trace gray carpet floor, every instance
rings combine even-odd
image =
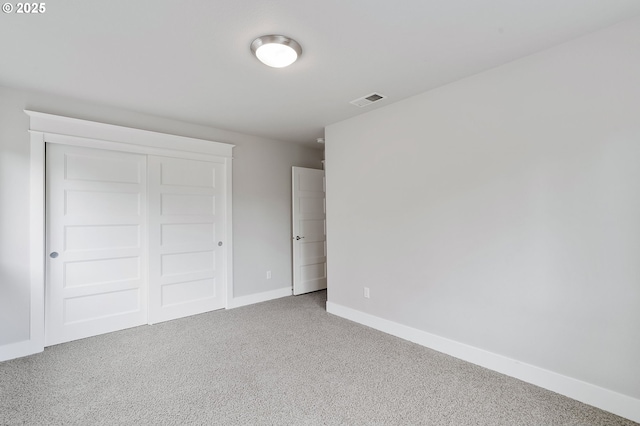
[[[445,355],[326,313],[326,291],[286,298],[227,311],[219,311],[155,325],[139,327],[47,348],[44,353],[0,363],[0,424],[69,425],[158,425],[201,424],[224,425],[631,425],[635,423],[540,388]]]

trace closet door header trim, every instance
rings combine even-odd
[[[30,131],[44,133],[47,140],[47,135],[60,135],[122,144],[121,148],[128,146],[141,146],[164,151],[169,150],[178,152],[174,153],[166,152],[166,155],[179,156],[179,152],[188,153],[196,153],[227,158],[231,158],[234,145],[225,143],[174,135],[102,123],[49,114],[28,110],[24,111],[30,118]],[[134,151],[129,149],[125,151]]]

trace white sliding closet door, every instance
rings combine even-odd
[[[48,144],[46,153],[47,259],[47,281],[45,286],[46,346],[145,324],[147,320],[146,272],[147,268],[146,225],[146,156],[134,154],[62,145]]]
[[[149,176],[149,227],[150,264],[149,324],[205,312],[225,307],[225,234],[225,185],[224,163],[154,156],[148,156]]]

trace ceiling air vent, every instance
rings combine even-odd
[[[370,94],[352,101],[350,103],[359,107],[364,107],[381,100],[386,98],[387,96],[377,93],[376,94],[375,92]]]

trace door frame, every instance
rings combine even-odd
[[[45,285],[46,244],[45,215],[45,148],[47,143],[71,145],[115,151],[219,162],[225,164],[225,181],[224,194],[226,201],[226,224],[225,229],[227,241],[225,255],[226,307],[229,307],[233,292],[233,266],[232,211],[232,150],[235,145],[143,130],[83,120],[33,111],[23,110],[30,118],[30,221],[30,320],[29,339],[5,347],[6,360],[44,351],[45,301],[44,297]]]

